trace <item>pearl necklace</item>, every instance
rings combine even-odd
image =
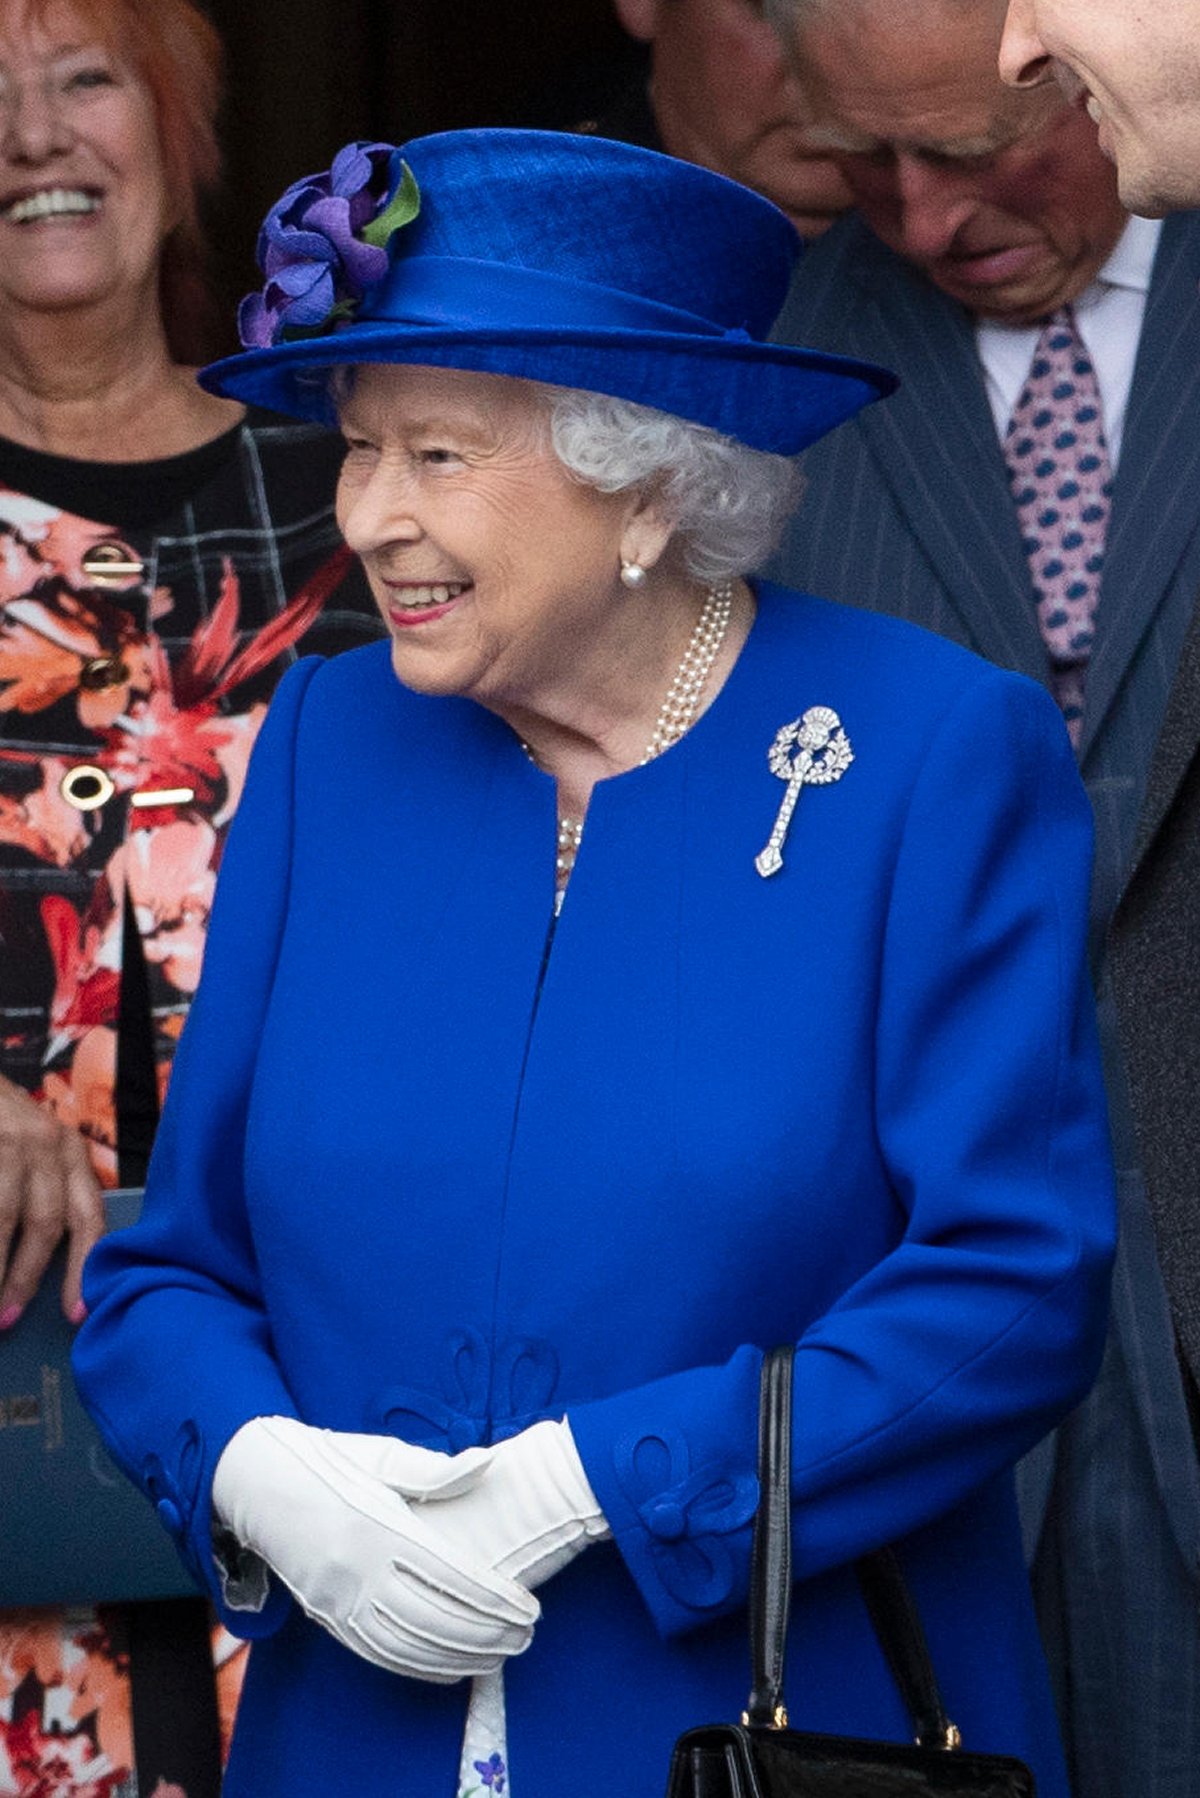
[[[661,706],[654,731],[638,765],[645,765],[679,740],[691,726],[702,694],[727,633],[732,609],[732,582],[710,587],[686,648]]]
[[[727,581],[710,587],[684,652],[661,705],[653,732],[638,765],[646,765],[680,740],[693,724],[699,703],[725,639],[732,614],[733,586]],[[559,816],[556,871],[559,889],[566,888],[582,839],[584,821]]]

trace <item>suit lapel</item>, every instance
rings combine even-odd
[[[1200,605],[1198,601],[1181,653],[1151,768],[1127,885],[1167,816],[1184,775],[1200,750]]]
[[[1044,681],[1047,671],[1026,561],[968,314],[882,246],[861,266],[857,319],[858,351],[893,367],[901,376],[901,389],[887,403],[867,410],[858,422],[883,478],[967,628],[973,647],[986,658]]]
[[[1101,731],[1138,647],[1162,602],[1200,516],[1200,254],[1200,214],[1192,213],[1166,221],[1156,258],[1137,357],[1108,534],[1094,648],[1089,669],[1080,754],[1082,762]]]

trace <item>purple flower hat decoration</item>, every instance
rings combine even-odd
[[[246,349],[263,348],[333,330],[340,321],[352,319],[367,290],[387,275],[391,237],[419,214],[420,194],[411,170],[392,145],[356,142],[339,151],[329,171],[296,181],[270,210],[258,238],[257,259],[265,277],[264,289],[242,301],[238,318],[239,334]]]

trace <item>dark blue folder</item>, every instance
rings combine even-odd
[[[69,1367],[73,1330],[63,1318],[59,1303],[63,1256],[60,1250],[28,1310],[13,1330],[0,1337],[0,1607],[163,1598],[196,1591],[149,1503],[113,1464],[79,1401]],[[123,1189],[106,1195],[110,1228],[122,1228],[137,1219],[142,1192]]]

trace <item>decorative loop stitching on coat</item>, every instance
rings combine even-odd
[[[723,1603],[733,1591],[735,1563],[729,1546],[721,1539],[749,1525],[758,1504],[758,1485],[753,1475],[731,1475],[719,1465],[709,1463],[691,1472],[689,1446],[680,1434],[674,1432],[622,1441],[615,1450],[615,1468],[619,1482],[651,1539],[649,1549],[654,1568],[666,1591],[679,1603],[694,1609],[711,1609]]]
[[[141,1463],[142,1482],[161,1522],[173,1538],[190,1571],[200,1584],[205,1582],[191,1543],[191,1529],[203,1466],[203,1456],[200,1432],[194,1421],[189,1420],[180,1426],[168,1462],[156,1453],[148,1454]]]
[[[384,1431],[416,1445],[451,1453],[513,1435],[546,1416],[558,1384],[560,1368],[557,1354],[548,1342],[532,1337],[514,1337],[499,1346],[494,1358],[484,1337],[474,1329],[455,1330],[446,1340],[438,1394],[417,1387],[395,1385],[384,1388],[368,1405],[365,1420],[367,1428]]]

